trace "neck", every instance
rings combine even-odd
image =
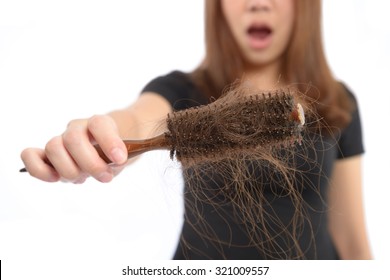
[[[250,84],[259,89],[264,90],[273,90],[284,85],[281,80],[280,62],[275,62],[269,64],[260,66],[258,65],[245,65],[244,79],[248,81]]]

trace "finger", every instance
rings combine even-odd
[[[113,176],[113,172],[105,161],[101,158],[99,156],[96,150],[93,146],[88,135],[87,129],[85,125],[79,125],[75,123],[70,126],[70,127],[62,136],[63,143],[65,147],[67,152],[78,167],[81,172],[88,174],[92,176],[96,179],[102,182],[108,182],[112,180]]]
[[[115,123],[111,117],[106,116],[95,116],[90,119],[88,123],[88,130],[92,136],[99,145],[104,154],[115,164],[120,165],[124,164],[127,160],[127,150],[125,145],[123,141],[119,136],[118,129]]]
[[[114,176],[116,176],[121,172],[122,172],[125,167],[128,165],[125,164],[121,165],[117,165],[113,164],[115,165],[111,165],[112,173],[113,171]]]
[[[87,179],[89,178],[87,177],[91,177],[87,174],[85,173],[81,173],[83,174],[76,180],[72,182],[75,184],[83,184],[86,180]]]
[[[60,180],[60,176],[56,170],[52,167],[47,158],[45,154],[44,150],[35,148],[28,148],[23,150],[21,154],[21,158],[24,164],[26,169],[30,175],[38,179],[48,182],[56,182]]]
[[[45,149],[45,153],[47,158],[51,164],[60,176],[63,181],[68,181],[73,182],[79,180],[83,174],[82,174],[81,170],[71,156],[64,145],[63,140],[61,136],[58,136],[53,138],[46,144]]]

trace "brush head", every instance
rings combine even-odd
[[[243,153],[249,153],[254,149],[267,149],[289,145],[301,141],[301,134],[305,121],[302,106],[296,102],[296,97],[290,89],[285,89],[267,93],[261,92],[255,92],[244,89],[231,91],[212,103],[169,114],[167,119],[168,131],[165,136],[171,147],[171,158],[175,155],[178,160],[185,164],[193,164],[236,156]]]

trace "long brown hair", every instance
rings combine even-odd
[[[288,84],[294,84],[300,92],[304,93],[306,98],[314,105],[314,109],[322,118],[322,125],[326,124],[328,131],[345,127],[350,121],[353,105],[343,85],[334,78],[326,60],[323,48],[321,28],[321,0],[295,0],[295,20],[290,43],[282,56],[281,79]],[[225,19],[222,10],[220,1],[214,0],[205,0],[205,30],[206,52],[203,62],[192,74],[195,82],[208,96],[219,97],[225,87],[242,77],[244,71],[243,58]]]
[[[183,172],[186,183],[186,208],[193,210],[186,212],[188,221],[202,238],[209,241],[223,254],[223,249],[218,249],[224,244],[232,247],[241,245],[231,243],[231,235],[227,239],[219,238],[215,232],[213,225],[209,225],[199,209],[210,205],[216,216],[220,214],[223,220],[229,215],[233,215],[233,222],[241,226],[249,239],[248,247],[256,247],[260,256],[269,259],[299,259],[309,257],[316,258],[314,229],[309,214],[311,206],[304,200],[303,191],[309,189],[318,195],[321,200],[325,199],[315,181],[311,182],[306,178],[307,172],[318,172],[318,179],[325,175],[321,163],[316,161],[325,147],[320,132],[334,132],[348,124],[353,107],[345,88],[332,75],[324,54],[321,35],[321,0],[295,0],[295,18],[290,41],[281,58],[280,76],[283,80],[282,85],[291,85],[303,94],[305,105],[311,105],[305,113],[316,118],[312,133],[305,133],[301,144],[286,148],[282,147],[261,152],[253,150],[221,160],[194,165],[189,168],[183,167]],[[191,76],[198,87],[210,97],[218,98],[222,93],[229,94],[229,90],[244,74],[244,58],[229,28],[222,11],[220,0],[205,0],[205,17],[206,55],[200,66],[192,72]],[[293,206],[288,217],[281,216],[274,206],[278,203],[266,196],[268,190],[276,197],[285,199]],[[225,213],[225,204],[231,206],[233,213]],[[313,256],[306,255],[308,249],[313,247]],[[309,238],[305,244],[300,243],[304,235]],[[188,240],[190,250],[197,250]],[[226,222],[226,228],[230,233],[230,223]],[[186,244],[187,240],[182,239],[182,243]],[[207,254],[199,250],[198,254]]]

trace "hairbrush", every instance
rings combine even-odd
[[[142,140],[124,140],[129,158],[133,157],[148,151],[162,149],[170,150],[171,160],[175,157],[184,164],[201,162],[208,159],[219,159],[230,156],[238,152],[259,148],[270,148],[300,141],[302,128],[305,123],[304,111],[300,103],[296,102],[296,96],[287,88],[266,93],[262,92],[255,92],[243,89],[231,91],[225,94],[220,98],[209,104],[169,113],[166,120],[167,126],[167,131],[155,137]],[[110,159],[105,155],[99,145],[95,145],[97,152],[104,161],[111,163]],[[24,167],[21,172],[27,171]]]

